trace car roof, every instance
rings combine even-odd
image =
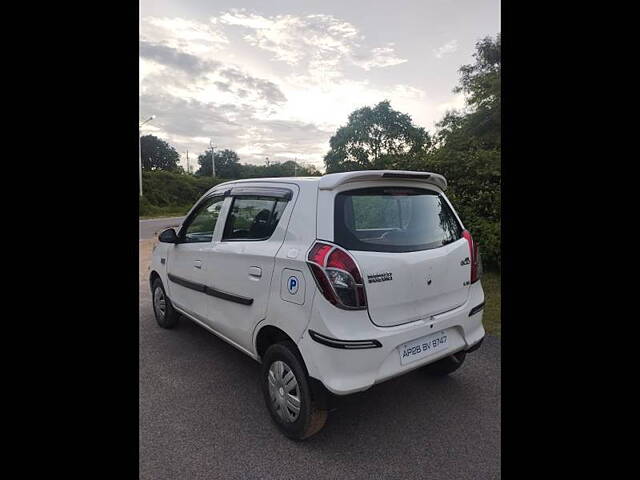
[[[364,170],[360,171],[345,172],[326,174],[322,176],[298,177],[282,177],[254,178],[234,180],[216,185],[214,188],[240,183],[257,182],[267,182],[304,183],[317,183],[320,190],[331,190],[346,183],[361,181],[367,181],[381,179],[392,179],[416,181],[435,185],[444,190],[447,188],[447,181],[445,177],[437,173],[427,172],[395,170]]]
[[[447,182],[444,176],[435,173],[414,171],[392,170],[364,170],[348,172],[328,174],[320,178],[319,188],[323,190],[331,190],[342,184],[360,181],[368,181],[382,179],[391,179],[416,181],[435,185],[444,190],[447,186]]]

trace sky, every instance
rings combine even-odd
[[[500,0],[399,0],[378,2],[354,0],[292,1],[140,0],[140,121],[157,116],[142,126],[140,133],[156,135],[174,146],[181,156],[181,165],[186,168],[186,153],[188,149],[191,169],[197,168],[197,155],[208,149],[212,139],[215,149],[231,149],[237,152],[242,163],[264,164],[267,156],[272,163],[293,160],[324,170],[323,157],[329,149],[329,140],[338,128],[346,124],[351,111],[389,99],[393,108],[411,116],[415,124],[432,132],[446,111],[464,106],[464,96],[451,92],[458,82],[460,65],[472,63],[475,43],[485,36],[495,36],[500,30]]]

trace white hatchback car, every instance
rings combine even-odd
[[[301,440],[319,431],[326,421],[328,408],[336,397],[365,390],[376,384],[423,366],[433,374],[449,374],[461,366],[467,353],[478,348],[485,334],[482,322],[484,294],[479,280],[482,268],[478,248],[445,195],[446,179],[434,173],[403,171],[359,171],[304,178],[248,179],[219,184],[206,193],[190,211],[178,231],[171,229],[162,232],[153,254],[150,279],[155,317],[161,328],[174,327],[182,314],[263,364],[261,379],[265,402],[275,422],[288,437]]]

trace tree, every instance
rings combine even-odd
[[[500,149],[501,145],[501,37],[499,33],[495,40],[488,36],[476,43],[475,63],[470,65],[464,65],[459,70],[461,77],[459,85],[454,88],[454,93],[463,92],[466,96],[467,112],[448,112],[438,125],[439,129],[436,139],[437,145],[441,147],[447,144],[449,148],[458,150],[476,147],[487,149],[495,148]]]
[[[321,175],[314,166],[304,166],[292,160],[290,160],[283,162],[271,162],[267,165],[241,164],[241,178],[281,177],[292,176],[316,176]]]
[[[352,112],[349,116],[347,125],[339,128],[335,135],[330,139],[330,150],[324,157],[327,173],[359,170],[392,168],[399,169],[409,168],[418,161],[430,146],[431,140],[428,133],[422,128],[414,125],[410,116],[392,109],[389,101],[385,100],[372,107],[364,107]]]
[[[175,148],[163,140],[152,135],[145,135],[140,138],[140,152],[143,170],[151,171],[154,170],[177,171],[180,157]]]
[[[241,178],[241,167],[237,153],[228,149],[219,151],[215,151],[214,154],[216,177],[228,179],[234,179]],[[209,150],[198,156],[198,162],[200,166],[196,173],[197,176],[212,176],[212,172],[211,151]]]
[[[460,84],[454,89],[455,93],[463,92],[467,94],[467,104],[476,109],[490,109],[495,107],[500,108],[501,66],[501,35],[499,32],[495,40],[488,36],[476,43],[475,64],[461,66],[459,70],[461,74]]]
[[[488,266],[500,266],[501,176],[501,110],[500,77],[501,69],[500,34],[495,39],[488,37],[476,43],[475,63],[460,67],[461,79],[454,92],[464,92],[466,99],[466,110],[461,112],[448,112],[437,125],[439,129],[435,137],[435,147],[425,156],[424,169],[441,173],[448,179],[450,187],[448,193],[465,224],[479,241],[483,254],[483,259]]]

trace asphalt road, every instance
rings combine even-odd
[[[139,220],[139,239],[148,239],[157,237],[158,234],[167,228],[179,226],[185,217],[176,217],[156,219]]]
[[[258,363],[193,323],[183,319],[175,330],[163,330],[155,324],[143,261],[141,256],[140,292],[139,409],[140,479],[205,479],[228,478],[259,479],[393,478],[464,479],[500,479],[500,338],[488,336],[479,350],[469,355],[463,367],[448,378],[434,379],[416,371],[376,386],[369,390],[346,398],[340,408],[331,412],[324,430],[304,442],[296,443],[281,435],[271,421],[260,392]]]

